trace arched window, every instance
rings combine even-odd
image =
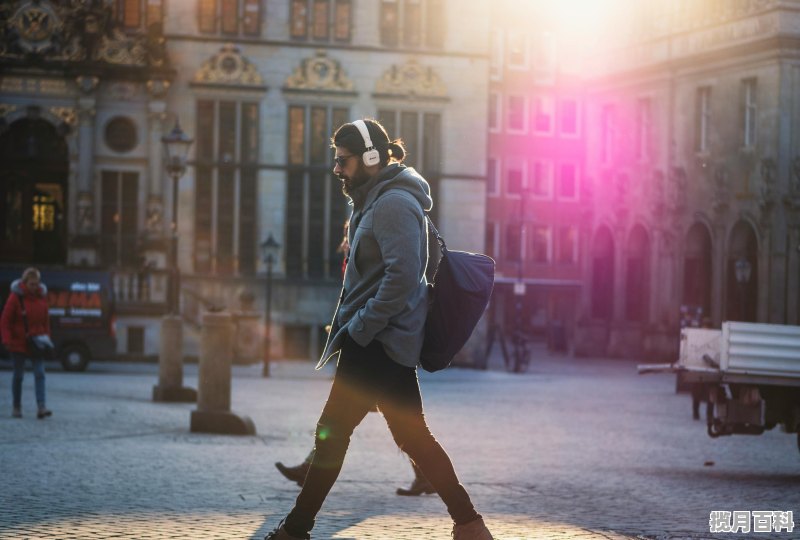
[[[592,275],[591,308],[592,318],[611,320],[613,313],[614,285],[614,240],[607,227],[600,227],[595,236],[592,251]]]
[[[625,281],[625,317],[627,321],[642,322],[647,321],[649,303],[650,247],[649,239],[643,227],[637,224],[633,229],[628,240]]]

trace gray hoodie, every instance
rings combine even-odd
[[[424,325],[427,314],[427,285],[425,270],[428,263],[428,249],[427,226],[424,211],[429,211],[433,205],[428,182],[413,169],[393,163],[381,170],[374,181],[370,182],[366,196],[355,198],[349,233],[350,251],[340,300],[335,312],[326,346],[317,366],[317,370],[339,352],[347,333],[358,344],[365,347],[374,339],[379,340],[390,358],[403,366],[417,367],[424,337]]]

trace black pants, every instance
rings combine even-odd
[[[340,472],[352,433],[370,410],[377,406],[384,416],[396,444],[411,457],[441,497],[456,524],[464,524],[479,518],[464,487],[460,484],[448,455],[430,432],[425,421],[416,370],[399,365],[387,356],[380,342],[374,341],[365,348],[358,345],[348,336],[343,347],[329,397],[317,425],[314,456],[302,489],[291,512],[286,518],[285,527],[291,535],[301,537],[313,528],[316,516]]]

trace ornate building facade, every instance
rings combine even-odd
[[[258,246],[270,233],[282,244],[273,292],[273,356],[310,358],[318,354],[340,286],[342,254],[337,251],[349,210],[333,170],[329,138],[337,125],[365,115],[380,118],[392,136],[404,138],[410,150],[409,164],[419,169],[433,185],[434,216],[449,245],[468,250],[482,250],[485,197],[488,6],[449,0],[378,1],[352,0],[138,0],[54,2],[28,0],[4,3],[0,9],[0,141],[4,235],[1,261],[110,268],[117,276],[119,353],[157,354],[159,318],[166,306],[168,246],[172,185],[165,172],[160,139],[179,117],[182,128],[195,139],[188,171],[178,184],[179,265],[182,273],[182,312],[189,323],[196,323],[203,306],[213,302],[237,309],[240,297],[255,297],[256,306],[263,305],[265,267]]]
[[[592,229],[584,247],[584,283],[576,343],[577,353],[675,359],[680,318],[716,327],[727,319],[789,324],[800,324],[800,236],[798,219],[800,131],[800,54],[797,3],[766,0],[731,2],[675,2],[667,0],[637,4],[626,25],[620,25],[615,48],[593,58],[594,71],[587,103],[587,122],[592,125],[587,146],[587,166],[592,202]]]

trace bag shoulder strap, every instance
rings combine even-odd
[[[25,333],[27,338],[29,334],[29,329],[25,304],[23,295],[19,293],[15,293],[18,299],[20,306],[23,323]]]

